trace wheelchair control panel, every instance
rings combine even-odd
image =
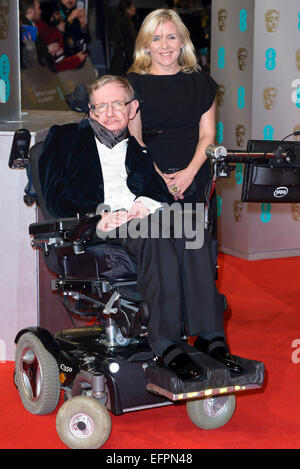
[[[91,240],[96,230],[97,223],[101,220],[101,215],[87,214],[80,218],[77,224],[74,228],[69,234],[68,238],[70,242],[85,242]]]

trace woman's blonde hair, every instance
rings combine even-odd
[[[152,64],[151,56],[146,49],[150,44],[156,28],[158,24],[162,24],[166,21],[172,21],[176,26],[183,43],[178,59],[178,63],[182,71],[189,73],[200,69],[197,60],[194,47],[190,37],[189,31],[182,21],[179,15],[175,11],[168,9],[157,9],[147,15],[143,22],[136,38],[133,64],[128,71],[128,73],[133,72],[141,74],[146,74],[150,71]]]

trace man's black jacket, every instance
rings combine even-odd
[[[100,161],[93,131],[87,119],[83,119],[79,124],[75,123],[67,124],[61,126],[55,125],[51,128],[45,141],[42,153],[39,160],[39,168],[41,187],[48,211],[53,217],[72,217],[78,214],[81,216],[87,213],[95,213],[98,205],[104,202],[104,184]],[[170,194],[164,181],[155,170],[150,154],[145,148],[140,146],[133,136],[129,138],[125,163],[128,176],[127,181],[128,188],[136,197],[145,196],[164,203],[170,204],[175,201]]]

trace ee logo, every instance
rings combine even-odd
[[[266,125],[263,130],[264,141],[265,140],[273,140],[274,128],[270,125]]]
[[[298,108],[300,108],[300,88],[299,86],[296,90],[296,99],[295,103]]]
[[[241,85],[238,89],[238,96],[237,103],[239,108],[242,109],[244,108],[245,104],[245,88],[242,86]]]
[[[266,57],[265,66],[267,70],[273,70],[276,66],[276,53],[275,49],[271,48],[270,48],[266,50],[265,57]]]
[[[270,221],[271,217],[271,204],[269,203],[262,203],[261,206],[261,214],[260,218],[263,223],[267,223]]]
[[[240,21],[239,25],[240,31],[245,32],[247,28],[247,11],[244,9],[242,9],[239,14]]]
[[[223,141],[223,133],[224,127],[222,122],[220,121],[219,121],[216,126],[216,139],[219,144],[221,144]]]
[[[236,182],[238,185],[242,184],[243,180],[243,168],[241,163],[238,163],[236,164],[235,175]]]
[[[291,98],[293,103],[295,103],[298,108],[300,108],[300,79],[294,79],[292,83],[292,87],[296,89],[292,92]]]
[[[218,195],[216,196],[217,212],[217,216],[219,217],[221,215],[222,211],[222,198]]]
[[[225,48],[221,46],[218,50],[218,67],[221,69],[223,69],[225,65]]]
[[[10,70],[10,62],[8,57],[6,54],[2,54],[0,58],[0,103],[5,103],[9,100],[10,94],[10,82],[9,78]]]

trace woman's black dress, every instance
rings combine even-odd
[[[144,140],[151,153],[153,159],[161,171],[166,172],[173,170],[183,169],[188,166],[194,155],[199,137],[199,123],[202,115],[212,106],[218,86],[214,80],[204,71],[185,73],[181,71],[173,75],[143,75],[135,73],[129,73],[128,78],[132,85],[140,102],[140,106]],[[210,172],[207,160],[195,176],[195,182],[186,190],[184,202],[205,202],[205,192]],[[147,136],[151,136],[148,142]]]

